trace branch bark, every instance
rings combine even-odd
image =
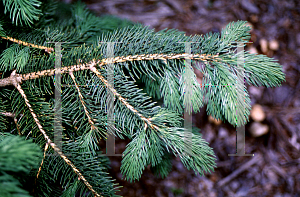
[[[160,60],[165,61],[169,59],[183,59],[189,57],[187,58],[198,60],[205,61],[209,60],[217,62],[221,60],[218,55],[202,54],[188,54],[185,53],[181,54],[149,54],[135,55],[131,56],[131,55],[124,57],[125,56],[117,57],[113,58],[112,60],[110,59],[105,59],[99,60],[97,61],[93,60],[89,63],[85,64],[81,64],[63,67],[60,69],[61,74],[65,74],[70,72],[73,71],[85,70],[90,69],[91,64],[92,65],[99,64],[100,67],[109,63],[119,63],[129,61],[133,61],[156,60]],[[23,81],[27,80],[34,79],[46,76],[51,76],[55,74],[56,70],[57,69],[47,69],[49,70],[45,70],[24,74],[18,74],[14,73],[14,75],[7,78],[1,79],[0,80],[0,87],[8,86],[9,85],[13,85],[13,81],[15,81],[15,79],[20,83]]]

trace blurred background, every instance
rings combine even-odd
[[[289,197],[300,196],[300,79],[300,1],[260,0],[256,1],[248,0],[206,0],[200,1],[192,0],[83,0],[92,11],[99,15],[110,14],[148,25],[157,30],[168,28],[174,28],[185,31],[187,35],[198,34],[204,34],[210,32],[219,32],[230,22],[240,20],[247,20],[252,27],[251,40],[246,49],[253,53],[265,54],[278,60],[286,75],[286,80],[281,87],[272,88],[256,87],[248,87],[252,103],[250,122],[246,124],[246,143],[245,150],[246,154],[255,154],[255,157],[235,157],[227,155],[236,153],[236,129],[228,123],[215,120],[206,114],[205,108],[199,113],[193,115],[193,122],[200,128],[204,138],[214,150],[217,157],[217,167],[214,172],[201,177],[186,169],[178,158],[174,157],[172,170],[168,177],[164,179],[156,178],[151,172],[149,168],[145,170],[143,175],[139,182],[131,183],[124,181],[120,172],[121,157],[110,157],[112,167],[110,171],[112,175],[123,188],[118,194],[124,196],[150,197],[155,196],[181,197],[196,196],[212,197],[217,196],[264,196]],[[116,154],[122,153],[125,148],[127,142],[120,140],[116,140]],[[64,0],[65,3],[72,3],[72,0]]]

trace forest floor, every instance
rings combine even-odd
[[[131,0],[120,0],[112,1],[108,0],[98,1],[87,0],[88,8],[99,14],[112,14],[148,25],[158,30],[166,28],[174,28],[185,31],[187,35],[198,34],[204,34],[210,32],[220,32],[230,21],[245,20],[253,27],[251,41],[247,46],[246,50],[275,58],[281,64],[286,75],[286,80],[281,87],[272,88],[256,87],[248,87],[252,106],[256,105],[256,110],[252,112],[250,122],[246,124],[246,143],[245,150],[246,154],[255,154],[254,157],[245,156],[236,157],[227,155],[236,152],[236,129],[228,123],[215,121],[206,115],[205,108],[199,113],[193,115],[193,122],[200,128],[204,138],[214,150],[217,157],[217,167],[214,172],[201,177],[186,169],[178,158],[174,157],[172,170],[166,179],[156,178],[151,172],[149,168],[145,170],[139,182],[131,183],[124,181],[120,172],[121,157],[110,157],[112,169],[110,171],[113,177],[122,187],[118,195],[134,197],[171,196],[181,197],[194,196],[204,197],[223,196],[282,196],[286,197],[300,196],[300,62],[300,1],[260,0],[256,1],[248,0],[233,1],[219,0],[206,0],[202,1],[192,0],[141,0],[137,1]],[[116,153],[121,153],[125,148],[127,142],[116,139]]]

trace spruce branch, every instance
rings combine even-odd
[[[152,124],[149,118],[146,118],[131,105],[125,100],[128,100],[124,98],[113,88],[111,86],[107,81],[95,67],[91,66],[90,69],[90,70],[96,74],[99,78],[110,90],[123,104],[135,114],[136,114],[147,124],[152,128],[158,129],[158,127],[157,126]],[[145,128],[147,127],[146,125]]]
[[[29,109],[32,116],[33,116],[34,120],[40,131],[43,135],[45,139],[47,144],[51,144],[50,145],[59,155],[73,170],[80,178],[84,183],[92,192],[95,196],[101,196],[96,192],[85,178],[72,162],[68,159],[58,147],[55,143],[53,143],[44,130],[32,108],[28,100],[26,95],[23,90],[20,84],[20,82],[18,82],[16,78],[13,78],[12,83],[22,96],[24,98],[25,102],[25,103]],[[15,71],[13,71],[12,76],[15,76]]]
[[[188,131],[182,127],[183,118],[181,117],[184,106],[191,106],[196,113],[205,104],[209,105],[207,112],[215,117],[227,120],[234,125],[236,114],[240,120],[239,124],[244,124],[251,106],[248,92],[241,90],[246,86],[235,87],[237,78],[241,77],[237,65],[236,42],[246,42],[249,38],[249,27],[245,26],[245,21],[232,22],[220,33],[189,36],[177,30],[163,30],[157,32],[140,24],[128,23],[113,17],[98,17],[89,12],[83,3],[79,2],[71,6],[62,6],[50,0],[41,6],[43,14],[33,27],[17,28],[8,17],[0,17],[0,36],[8,46],[1,52],[0,65],[2,77],[0,81],[0,103],[10,103],[0,106],[0,128],[6,130],[8,111],[17,115],[22,113],[24,118],[14,121],[20,125],[18,132],[32,139],[44,149],[44,156],[37,171],[33,172],[32,176],[36,182],[36,189],[33,193],[60,196],[90,195],[98,196],[102,195],[114,196],[115,190],[106,170],[109,166],[108,157],[97,157],[99,136],[107,132],[107,123],[105,99],[110,92],[116,97],[116,104],[114,108],[116,124],[112,127],[122,140],[125,135],[131,140],[123,154],[121,171],[128,181],[138,180],[149,163],[154,172],[166,176],[172,167],[169,155],[179,156],[184,166],[200,174],[212,171],[215,166],[214,152],[196,130]],[[254,85],[277,86],[285,79],[281,66],[266,56],[252,55],[245,52],[245,79],[247,83]],[[61,83],[73,86],[62,90],[62,98],[60,104],[53,99],[53,80],[57,72],[61,73]],[[60,148],[51,139],[54,131],[52,119],[61,118],[63,129],[62,137],[64,146]],[[46,46],[47,41],[68,42],[62,45],[61,69],[53,68],[55,54],[54,49]],[[31,4],[28,0],[17,0],[9,5],[5,0],[5,9],[9,8],[13,18],[18,10],[12,7],[26,1],[23,11],[27,12],[20,19],[29,14],[32,20],[34,14],[27,9],[40,6]],[[106,43],[114,42],[114,58],[108,58]],[[114,85],[110,84],[107,68],[114,63]],[[187,59],[199,62],[203,66],[188,68],[184,65]],[[163,97],[163,107],[155,104],[146,94],[154,95],[159,99]],[[198,69],[203,75],[202,84],[198,83],[193,69]],[[53,116],[53,109],[63,105],[62,116]],[[183,42],[191,42],[191,54],[187,54]],[[194,93],[190,96],[185,96],[189,86]],[[46,152],[59,154],[55,157],[46,157]],[[145,82],[146,89],[135,87]],[[245,94],[245,99],[236,99],[240,94]],[[239,109],[245,107],[245,113]],[[50,54],[45,55],[42,50]],[[57,185],[63,188],[62,192]],[[60,13],[66,13],[63,17]]]
[[[41,4],[41,2],[37,0],[13,0],[15,1],[7,0],[3,0],[3,5],[5,6],[4,13],[5,14],[8,12],[10,12],[10,18],[13,20],[11,21],[17,25],[19,21],[23,26],[22,21],[26,23],[25,24],[31,26],[29,25],[33,23],[33,20],[37,20],[38,19],[40,14],[42,14],[40,10],[35,7],[39,7]]]
[[[30,197],[29,192],[22,186],[21,181],[17,176],[29,175],[30,170],[35,168],[42,157],[42,154],[38,146],[30,140],[25,141],[23,137],[13,135],[9,133],[1,133],[0,138],[0,173],[0,197],[13,196],[17,196]]]
[[[80,100],[81,103],[84,109],[85,113],[88,118],[88,122],[89,122],[91,126],[91,130],[97,130],[98,132],[97,126],[96,128],[95,124],[90,116],[85,104],[83,97],[79,88],[76,82],[76,80],[74,76],[73,71],[70,71],[69,74],[71,77],[73,81],[78,92],[78,93]]]

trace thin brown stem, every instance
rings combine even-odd
[[[29,46],[31,47],[45,50],[46,52],[50,54],[53,50],[54,52],[54,49],[50,47],[48,47],[37,45],[31,43],[25,42],[21,40],[18,40],[14,38],[10,37],[6,36],[8,37],[4,37],[0,36],[0,38],[8,40],[16,43],[21,44],[25,46]]]
[[[18,132],[19,135],[21,136],[22,135],[19,127],[17,118],[15,117],[14,116],[14,121],[16,125]]]
[[[90,116],[85,104],[83,97],[79,88],[76,82],[73,72],[71,72],[73,71],[69,72],[69,74],[71,77],[74,83],[78,93],[80,101],[84,109],[85,113],[88,118],[88,121],[91,126],[91,130],[96,129],[97,131],[97,128],[94,123],[91,117]]]
[[[40,174],[44,159],[45,159],[47,148],[48,150],[49,145],[47,142],[44,149],[44,155],[42,160],[37,174],[36,179],[38,179],[39,174]]]

